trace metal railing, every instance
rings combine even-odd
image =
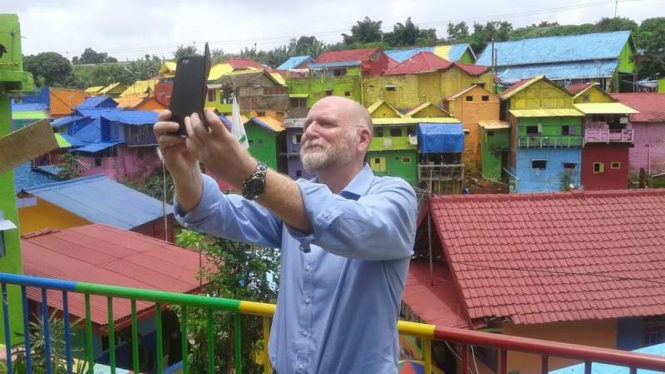
[[[531,136],[518,136],[518,147],[523,148],[561,148],[582,147],[584,141],[582,136],[566,136],[568,135],[556,136],[535,135]]]
[[[182,373],[189,373],[186,308],[204,308],[207,312],[207,341],[213,340],[213,313],[219,311],[234,312],[234,353],[236,374],[242,373],[241,359],[240,314],[248,314],[263,318],[263,341],[266,348],[269,337],[270,318],[274,313],[276,305],[209,297],[68,281],[0,273],[0,284],[2,293],[7,363],[8,372],[12,373],[11,335],[7,284],[20,286],[23,306],[23,325],[27,372],[32,373],[29,326],[27,288],[32,287],[41,289],[42,316],[45,328],[46,372],[51,373],[47,290],[56,290],[62,292],[63,304],[64,334],[66,349],[67,373],[73,373],[72,343],[69,328],[69,316],[68,293],[84,294],[85,301],[85,348],[88,374],[92,374],[94,366],[92,343],[92,330],[90,296],[107,297],[110,369],[112,374],[116,372],[116,349],[114,336],[113,299],[122,299],[131,301],[131,330],[134,373],[139,373],[136,301],[154,302],[157,356],[157,374],[163,374],[163,365],[161,313],[164,305],[181,306],[184,317],[181,322],[182,336]],[[542,359],[542,373],[548,373],[549,357],[558,357],[578,360],[585,363],[585,373],[591,373],[592,362],[629,367],[631,374],[635,374],[638,369],[665,371],[665,357],[655,356],[615,350],[525,338],[403,321],[398,321],[398,330],[401,335],[421,338],[426,373],[430,373],[432,366],[432,341],[459,343],[462,373],[468,373],[470,359],[468,346],[479,346],[497,349],[500,361],[499,374],[507,374],[507,351],[515,351],[540,355]],[[208,344],[208,373],[214,373],[214,344]],[[267,358],[264,362],[265,373],[272,373]]]
[[[608,128],[588,128],[585,130],[584,139],[585,143],[618,143],[620,142],[629,143],[633,142],[634,136],[634,129],[626,129],[612,130]]]

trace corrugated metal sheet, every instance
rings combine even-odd
[[[448,69],[451,65],[451,63],[436,55],[430,52],[419,52],[410,58],[404,61],[385,73],[384,75],[402,75],[423,73]]]
[[[48,175],[43,174],[32,170],[30,161],[19,166],[14,169],[14,189],[15,193],[19,193],[21,190],[33,187],[35,187],[55,182],[55,179]]]
[[[313,58],[309,56],[295,56],[297,57],[292,57],[280,65],[277,69],[282,70],[287,70],[294,69],[298,66],[299,66],[308,61],[310,62],[314,62]]]
[[[151,111],[115,111],[113,112],[108,112],[101,115],[101,118],[110,121],[114,122],[118,122],[125,125],[145,125],[157,123],[158,113]]]
[[[584,103],[574,104],[574,107],[583,113],[587,115],[592,114],[635,114],[639,113],[639,112],[619,102],[613,103]]]
[[[611,94],[612,97],[640,112],[639,114],[635,114],[630,117],[633,122],[644,122],[665,124],[665,93],[623,93],[621,94]]]
[[[411,58],[415,55],[421,52],[427,52],[434,53],[434,47],[420,47],[416,48],[401,50],[389,50],[384,52],[392,59],[395,60],[398,64],[403,62]]]
[[[254,123],[273,133],[278,133],[284,131],[285,129],[280,122],[275,119],[271,117],[255,117],[246,122],[245,126],[251,123]]]
[[[601,78],[612,77],[619,64],[618,60],[608,60],[604,61],[599,61],[575,62],[551,64],[541,64],[531,65],[513,66],[505,68],[497,67],[497,77],[502,81],[507,82],[511,82],[529,78],[539,75],[544,75],[553,80],[594,78]]]
[[[439,123],[456,124],[461,122],[455,118],[413,118],[403,117],[405,118],[373,118],[372,121],[374,125],[399,125],[408,124],[431,123]]]
[[[106,94],[112,90],[123,85],[120,83],[114,83],[107,86],[98,92],[98,94],[102,94],[102,95]]]
[[[74,151],[79,152],[81,152],[94,153],[102,151],[112,147],[116,145],[124,143],[125,142],[99,142],[94,144],[90,144],[80,148],[78,148]]]
[[[322,53],[315,61],[317,64],[332,63],[346,62],[353,61],[364,61],[369,60],[370,56],[375,53],[381,52],[381,48],[371,48],[367,49],[348,50],[338,51],[331,51]]]
[[[67,125],[73,122],[82,120],[84,117],[80,115],[71,115],[73,116],[69,116],[58,119],[52,122],[51,125],[52,127],[57,128]]]
[[[103,225],[94,224],[56,232],[23,238],[21,242],[24,271],[26,275],[66,280],[180,293],[197,293],[199,289],[199,282],[195,277],[199,269],[199,254],[144,235]],[[91,320],[98,327],[106,327],[108,323],[106,298],[92,296],[91,301]],[[86,313],[83,294],[70,293],[68,297],[70,313],[76,317],[84,317]],[[113,307],[114,320],[118,323],[127,321],[131,315],[130,302],[125,300],[115,300]],[[48,291],[48,305],[62,311],[62,293],[58,291]],[[30,287],[28,296],[32,301],[41,302],[41,290]],[[137,302],[137,311],[139,315],[154,307],[153,303]]]
[[[75,133],[73,136],[74,137],[81,142],[86,144],[97,143],[101,141],[101,125],[99,119],[96,119]]]
[[[417,54],[421,52],[430,52],[442,58],[451,62],[459,61],[465,52],[471,46],[467,43],[460,44],[431,47],[423,47],[401,50],[392,50],[384,51],[387,55],[398,63],[401,63]]]
[[[60,148],[67,148],[72,146],[72,144],[60,134],[59,133],[55,133],[54,135],[58,144]]]
[[[345,62],[341,62],[319,63],[315,63],[309,64],[308,68],[311,69],[336,68],[334,67],[349,67],[360,66],[362,62],[358,61],[346,61]]]
[[[47,185],[36,188],[27,189],[26,192],[57,206],[88,221],[95,223],[100,223],[128,230],[154,220],[162,216],[162,202],[107,178],[104,174],[88,177],[75,179]],[[173,207],[167,204],[167,214],[173,213]]]
[[[483,121],[479,121],[479,126],[480,126],[488,130],[495,130],[508,129],[510,128],[510,124],[508,122],[496,120],[485,120]]]
[[[116,107],[119,104],[111,98],[107,96],[97,96],[95,97],[90,97],[85,100],[74,109],[78,110],[83,109],[110,108]]]
[[[255,61],[250,59],[230,59],[225,62],[228,64],[235,70],[243,70],[247,69],[258,70],[264,69],[264,67]]]
[[[41,111],[21,111],[19,112],[12,112],[12,120],[37,120],[50,118],[48,116],[45,112]]]
[[[24,112],[43,111],[41,112],[48,110],[48,105],[43,103],[16,103],[12,102],[11,107],[12,112]]]
[[[71,146],[76,147],[85,145],[86,144],[77,139],[65,133],[59,133],[55,135],[58,135],[71,145]]]
[[[94,87],[90,87],[84,90],[84,92],[89,93],[96,93],[104,88],[104,86],[92,86]]]
[[[145,80],[137,81],[120,94],[120,97],[123,97],[129,95],[147,94],[153,91],[155,86],[159,81],[155,79],[150,80]]]
[[[520,118],[539,117],[582,117],[585,115],[578,110],[572,109],[530,109],[526,110],[510,110],[509,112],[516,117]]]
[[[496,66],[508,66],[581,61],[587,61],[617,59],[630,37],[630,31],[616,31],[618,32],[598,33],[569,36],[559,36],[527,39],[514,41],[495,43]],[[489,44],[477,61],[477,65],[491,66],[492,48]]]

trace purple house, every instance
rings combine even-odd
[[[286,130],[286,153],[288,165],[288,174],[292,179],[296,180],[300,178],[309,179],[314,178],[314,175],[305,171],[300,158],[299,153],[301,146],[301,139],[303,132],[303,125],[306,119],[302,118],[292,118],[284,121],[283,125]]]
[[[665,94],[660,93],[624,93],[620,94],[612,94],[612,96],[624,104],[640,112],[631,116],[631,121],[634,132],[633,146],[629,152],[630,173],[639,173],[640,169],[644,169],[647,174],[654,176],[665,174]]]

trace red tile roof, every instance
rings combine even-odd
[[[510,319],[516,324],[533,324],[567,321],[665,315],[665,190],[626,190],[563,193],[553,194],[437,196],[431,200],[432,216],[448,263],[459,288],[466,311],[476,327],[486,322],[487,318]]]
[[[80,282],[84,282],[183,293],[198,293],[200,288],[199,281],[195,279],[199,269],[199,257],[198,253],[181,248],[169,243],[133,232],[99,224],[93,224],[60,231],[54,231],[27,235],[21,239],[22,255],[25,275]],[[104,328],[108,323],[106,298],[93,296],[91,300],[91,320],[98,327]],[[131,315],[130,302],[118,299],[114,304],[113,314],[117,328],[130,321]],[[69,293],[68,297],[70,314],[77,317],[85,317],[84,300],[83,294]],[[48,291],[48,306],[62,311],[62,293],[58,291]],[[137,302],[137,313],[142,315],[151,314],[154,307],[153,303]],[[41,290],[28,287],[28,298],[41,303]]]
[[[571,84],[565,87],[570,92],[575,95],[583,91],[591,86],[593,84],[582,83],[579,83],[575,84]]]
[[[430,52],[423,51],[416,54],[410,58],[404,61],[385,73],[385,75],[401,75],[422,73],[448,69],[452,64],[448,61]]]
[[[621,94],[611,94],[612,97],[618,100],[622,103],[640,112],[640,113],[631,115],[631,122],[652,122],[665,124],[665,93],[623,93]]]
[[[487,73],[490,69],[487,67],[477,65],[465,64],[457,62],[454,62],[453,65],[457,66],[468,74],[474,76],[478,76]]]
[[[258,69],[264,69],[264,67],[258,63],[253,60],[249,59],[230,59],[226,61],[226,63],[230,64],[233,69],[236,70],[243,70],[248,68],[251,67]]]
[[[356,61],[364,61],[369,60],[370,56],[375,53],[382,51],[380,48],[372,48],[368,49],[347,50],[339,51],[335,51],[325,52],[320,55],[314,62],[318,64],[327,63],[345,62]]]

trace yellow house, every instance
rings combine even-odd
[[[92,86],[94,87],[90,87],[84,90],[84,92],[89,94],[92,95],[96,95],[105,87],[103,86]]]
[[[164,77],[165,78],[173,78],[175,75],[177,63],[173,61],[165,61],[160,68],[160,69],[158,73],[159,75]]]
[[[96,93],[99,95],[104,95],[109,96],[115,98],[119,97],[127,88],[128,87],[120,83],[114,83],[105,87]]]
[[[120,97],[128,96],[133,95],[143,95],[147,96],[151,95],[154,90],[156,84],[160,81],[156,79],[151,79],[149,80],[141,80],[137,81],[132,85],[130,86],[120,94]]]

